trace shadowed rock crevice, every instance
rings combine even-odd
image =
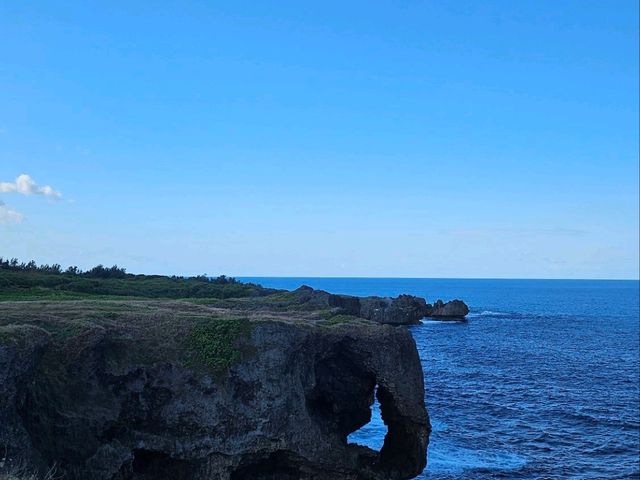
[[[329,356],[318,361],[315,367],[315,377],[316,385],[307,397],[307,404],[310,413],[317,422],[326,428],[338,434],[345,444],[348,435],[370,422],[371,415],[370,406],[373,401],[373,393],[375,385],[375,377],[369,372],[364,371],[350,352],[344,343],[339,343]]]
[[[301,478],[302,474],[299,459],[291,458],[287,452],[283,451],[276,451],[254,459],[242,463],[230,476],[230,480],[297,480]]]
[[[133,460],[131,466],[131,473],[133,477],[146,480],[156,480],[164,478],[175,480],[189,480],[193,478],[197,470],[192,462],[180,459],[172,458],[167,453],[141,449],[137,449],[133,451]]]

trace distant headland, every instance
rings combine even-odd
[[[0,300],[70,300],[96,296],[183,299],[229,308],[269,311],[315,310],[326,316],[334,315],[348,315],[378,322],[399,325],[417,324],[422,318],[463,319],[470,311],[462,300],[438,301],[431,305],[423,298],[410,295],[401,295],[396,298],[386,297],[361,297],[334,294],[304,286],[292,291],[266,288],[254,283],[245,283],[224,275],[213,277],[202,275],[192,277],[133,274],[116,265],[109,267],[98,265],[86,271],[74,266],[64,269],[58,264],[37,265],[35,261],[25,263],[15,259],[4,259],[0,257]]]

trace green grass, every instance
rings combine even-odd
[[[339,314],[340,315],[335,315],[322,322],[322,325],[327,326],[331,326],[345,323],[354,322],[354,321],[358,322],[363,320],[363,319],[355,316]]]
[[[172,277],[156,275],[136,275],[128,274],[123,278],[97,278],[65,274],[54,274],[26,271],[14,271],[0,268],[0,301],[41,300],[75,300],[85,298],[113,297],[169,298],[173,299],[186,298],[204,298],[216,299],[239,298],[265,295],[275,291],[255,285],[237,282],[229,283],[218,283],[197,277]]]
[[[253,329],[251,323],[246,317],[241,319],[212,319],[202,322],[195,326],[187,341],[187,345],[192,353],[192,366],[203,365],[216,371],[227,369],[241,358],[243,345]]]
[[[22,289],[0,290],[0,302],[5,301],[30,301],[43,300],[58,301],[81,300],[87,299],[96,300],[103,300],[126,299],[131,297],[119,295],[98,295],[60,290],[50,289],[38,287],[27,289]]]
[[[182,298],[182,300],[199,305],[218,306],[223,308],[228,305],[228,300],[221,299],[215,298]]]

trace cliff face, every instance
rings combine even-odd
[[[55,463],[67,479],[123,480],[128,479],[283,479],[410,479],[424,469],[430,426],[424,403],[423,375],[414,341],[408,331],[363,320],[327,323],[310,316],[240,314],[208,307],[176,302],[69,302],[64,306],[39,302],[5,304],[0,327],[0,458],[5,451],[4,468],[15,466],[44,469]],[[368,423],[375,390],[388,431],[381,452],[347,443],[347,435]]]

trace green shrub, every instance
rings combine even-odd
[[[129,275],[117,277],[123,273],[110,273],[111,277],[102,278],[96,277],[88,277],[83,274],[47,273],[31,270],[22,270],[16,271],[0,267],[0,300],[39,298],[48,297],[59,297],[62,292],[86,295],[106,295],[153,298],[209,298],[220,299],[252,297],[274,292],[276,290],[265,289],[257,285],[243,283],[224,277],[209,280],[198,277],[173,277],[154,275]]]
[[[251,322],[246,319],[211,319],[198,324],[193,330],[188,339],[188,346],[192,354],[192,366],[203,365],[214,370],[225,370],[240,359],[242,353],[243,343],[251,333],[252,327]]]

